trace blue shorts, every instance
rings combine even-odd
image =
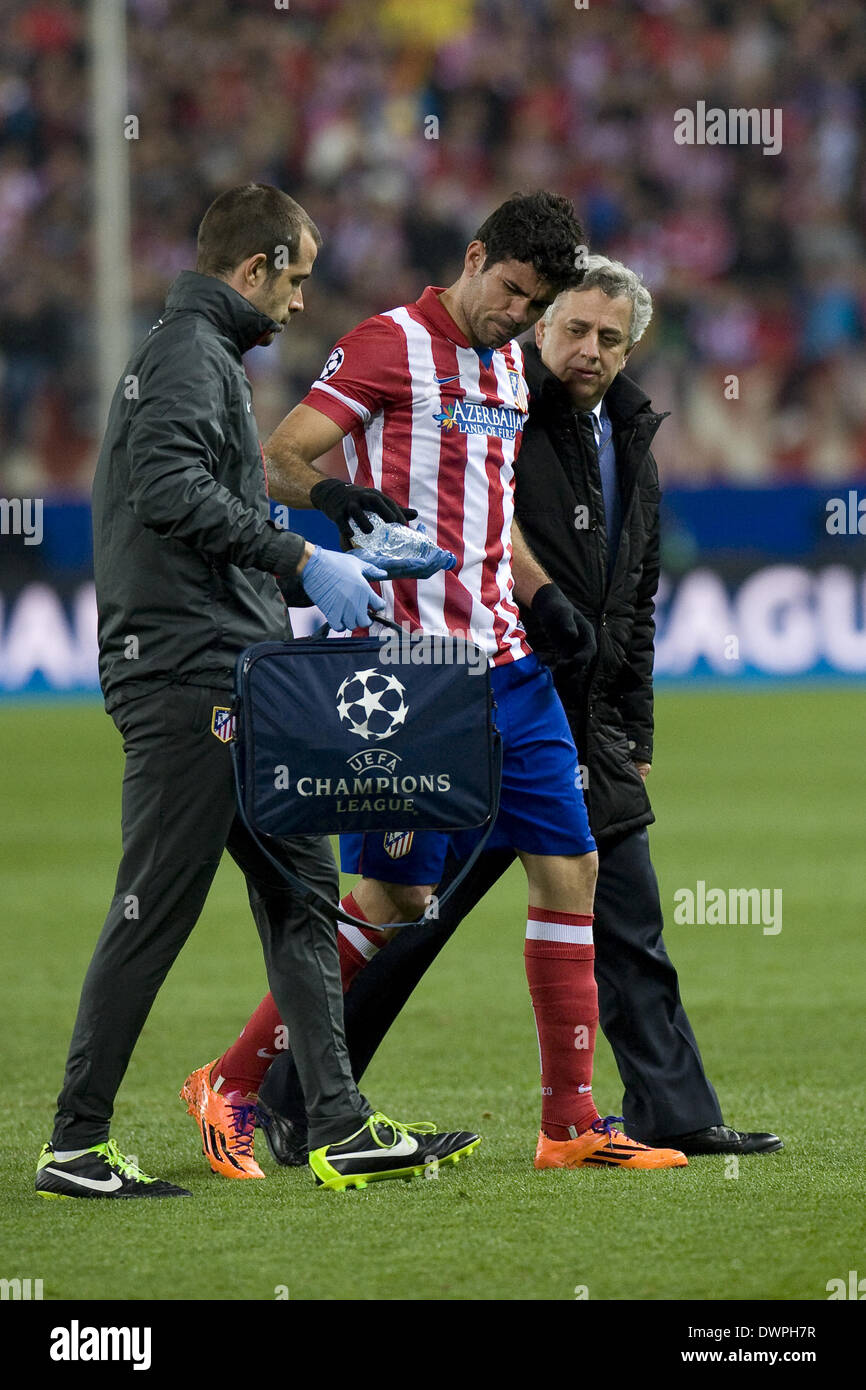
[[[581,855],[595,850],[584,801],[578,756],[566,717],[549,672],[533,654],[491,670],[492,693],[497,705],[496,722],[503,741],[503,773],[499,812],[487,848],[509,848],[539,855]],[[341,835],[340,840],[342,870],[391,883],[434,885],[440,881],[449,849],[460,859],[466,858],[479,837],[479,831],[445,832],[414,830]]]

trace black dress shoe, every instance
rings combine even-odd
[[[783,1149],[783,1141],[773,1133],[759,1132],[739,1132],[725,1125],[716,1125],[687,1134],[652,1141],[657,1146],[677,1149],[688,1156],[699,1155],[770,1153]]]
[[[306,1124],[294,1123],[287,1117],[274,1111],[258,1100],[256,1107],[256,1124],[263,1130],[270,1152],[277,1163],[284,1166],[306,1167],[308,1160],[307,1129]]]

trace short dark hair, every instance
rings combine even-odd
[[[306,230],[312,235],[318,248],[322,243],[321,235],[306,211],[290,196],[271,184],[251,183],[231,188],[219,195],[208,209],[198,229],[197,244],[197,271],[220,278],[230,275],[238,265],[259,253],[266,255],[268,278],[286,267],[274,265],[277,247],[286,247],[289,262],[294,262],[298,256],[302,231]]]
[[[476,239],[484,243],[486,254],[483,271],[502,261],[511,260],[532,264],[539,276],[548,281],[557,293],[579,286],[583,278],[585,254],[578,254],[578,249],[584,246],[584,233],[571,201],[563,196],[541,190],[530,194],[514,194],[490,215],[476,233]]]

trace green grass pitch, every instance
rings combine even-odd
[[[203,917],[156,1003],[120,1094],[112,1134],[148,1171],[192,1188],[194,1200],[160,1203],[44,1202],[32,1192],[36,1158],[49,1129],[81,980],[113,883],[119,848],[120,739],[98,705],[41,703],[0,708],[3,756],[0,760],[4,1054],[0,1276],[43,1279],[45,1299],[275,1299],[572,1300],[583,1287],[591,1300],[825,1300],[827,1280],[866,1270],[862,1192],[864,750],[861,691],[849,688],[739,693],[661,692],[657,700],[658,740],[651,785],[658,822],[650,834],[668,923],[666,937],[705,1062],[730,1123],[780,1131],[787,1146],[778,1156],[741,1159],[736,1177],[723,1159],[693,1159],[685,1171],[631,1174],[594,1171],[536,1173],[532,1166],[539,1106],[536,1044],[522,961],[526,893],[516,867],[457,934],[412,1000],[364,1080],[374,1104],[397,1116],[481,1130],[485,1142],[474,1156],[432,1181],[378,1184],[349,1195],[317,1192],[307,1171],[276,1169],[264,1151],[267,1182],[233,1183],[211,1176],[176,1091],[186,1074],[230,1043],[266,984],[241,878],[229,860],[223,864]],[[709,886],[782,888],[784,926],[777,936],[753,926],[674,925],[673,894],[701,879]],[[617,1112],[622,1094],[609,1049],[600,1042],[593,1090],[603,1112]]]

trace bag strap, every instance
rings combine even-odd
[[[372,609],[368,609],[368,614],[371,625],[374,621],[383,626],[391,629],[401,636],[404,630],[391,620],[374,613]],[[310,634],[310,640],[326,639],[331,630],[331,626],[327,621]]]
[[[271,853],[263,841],[274,837],[260,835],[248,820],[244,806],[240,765],[241,754],[239,743],[235,739],[231,747],[238,813],[242,823],[263,855],[291,886],[305,895],[320,899],[339,923],[377,930],[396,929],[418,925],[420,919],[397,923],[375,924],[347,913],[318,890],[302,880]],[[449,899],[473,867],[483,851],[495,825],[499,809],[503,755],[501,735],[494,725],[491,730],[494,782],[491,812],[482,837],[455,877],[438,900],[438,909]]]

